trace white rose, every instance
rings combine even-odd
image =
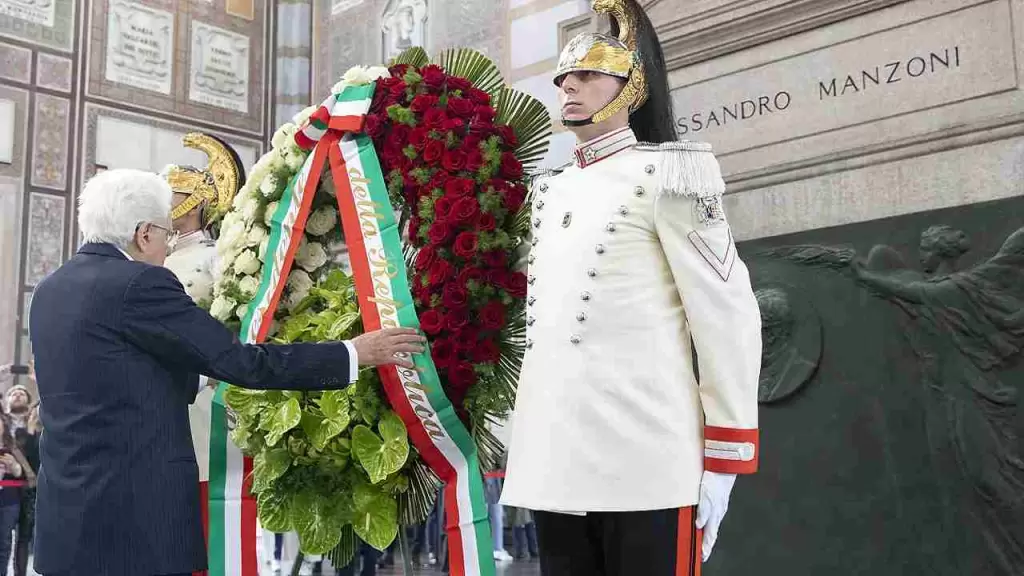
[[[240,274],[247,275],[253,275],[260,271],[261,267],[261,264],[256,255],[252,250],[245,250],[235,259],[234,266],[235,270]]]
[[[312,213],[309,217],[306,226],[306,231],[315,236],[322,236],[333,230],[338,221],[337,214],[337,210],[331,206],[323,206]]]
[[[264,216],[264,223],[268,228],[272,226],[272,221],[274,213],[276,212],[279,206],[279,202],[274,201],[267,205]]]
[[[291,170],[297,172],[302,166],[305,161],[305,155],[301,153],[298,148],[290,148],[286,151],[284,160],[287,167]]]
[[[297,129],[296,124],[286,123],[276,131],[272,137],[271,142],[273,148],[276,149],[283,147],[287,142],[289,138],[293,137]]]
[[[222,255],[218,260],[216,269],[218,277],[222,277],[226,275],[233,265],[234,259],[233,257],[226,257]]]
[[[259,288],[259,279],[255,276],[244,276],[239,280],[238,285],[239,290],[250,298],[255,295]]]
[[[211,305],[210,314],[222,322],[227,321],[236,308],[237,303],[231,299],[223,296],[218,296]]]
[[[304,125],[311,116],[320,106],[313,105],[306,108],[301,111],[293,117],[292,121],[295,125],[300,127]]]
[[[261,241],[258,250],[258,257],[262,262],[266,262],[266,255],[269,245],[269,235]]]
[[[313,285],[312,279],[305,271],[296,269],[291,272],[286,285],[288,292],[285,302],[288,309],[291,309],[298,305],[301,301],[307,297]]]
[[[373,81],[382,78],[386,78],[391,76],[390,71],[387,67],[377,66],[373,66],[366,69],[366,75],[369,80],[367,81]]]
[[[245,223],[237,216],[229,221],[226,219],[222,226],[220,238],[217,243],[217,250],[219,254],[223,255],[232,253],[242,246],[244,242],[246,232]],[[229,213],[229,217],[236,213]]]
[[[238,209],[239,213],[246,224],[252,223],[256,214],[260,207],[260,203],[254,196],[246,196],[241,205]]]
[[[235,309],[235,314],[240,320],[244,320],[244,319],[248,313],[249,308],[249,304],[243,304],[239,306]]]
[[[310,272],[314,272],[325,264],[328,259],[327,254],[322,245],[313,241],[297,251],[296,260],[300,267]]]
[[[271,156],[269,168],[274,171],[277,172],[283,171],[286,167],[283,154],[279,151],[275,150],[272,156]]]
[[[266,228],[259,224],[254,224],[252,228],[248,233],[246,244],[250,247],[256,246],[260,244],[269,236]]]
[[[277,197],[280,187],[281,182],[276,174],[270,173],[261,181],[259,189],[261,194],[265,197],[269,199]]]

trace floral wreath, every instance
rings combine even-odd
[[[251,486],[263,528],[276,532],[297,531],[303,552],[330,555],[342,565],[354,555],[356,537],[382,550],[395,539],[399,525],[421,522],[428,516],[442,480],[449,484],[448,513],[458,515],[465,536],[449,530],[467,564],[492,562],[463,547],[480,548],[486,539],[486,511],[479,511],[479,472],[497,468],[503,448],[487,427],[510,412],[524,349],[526,279],[515,258],[530,225],[524,172],[537,164],[547,151],[551,121],[542,103],[506,86],[494,63],[473,50],[449,50],[430,63],[421,47],[399,55],[390,67],[352,67],[323,104],[308,108],[274,133],[271,150],[259,159],[223,221],[217,248],[220,258],[211,313],[250,342],[320,342],[353,338],[372,322],[359,272],[362,244],[378,237],[355,238],[361,223],[356,207],[363,184],[378,167],[383,181],[376,192],[367,184],[376,207],[389,202],[395,215],[376,213],[374,226],[400,243],[397,268],[404,267],[405,277],[391,280],[397,302],[404,290],[430,343],[429,370],[435,370],[441,390],[428,395],[438,420],[466,455],[469,497],[455,491],[463,476],[446,478],[447,462],[437,459],[418,422],[393,381],[404,378],[391,372],[363,370],[358,381],[344,390],[318,393],[255,391],[222,385],[214,408],[229,406],[235,423],[230,440],[252,461]],[[337,257],[346,238],[353,265],[348,266]]]

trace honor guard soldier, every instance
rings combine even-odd
[[[528,245],[527,343],[511,427],[503,504],[535,510],[544,576],[671,576],[699,573],[701,560],[709,557],[737,474],[755,473],[758,461],[757,387],[761,354],[760,315],[745,265],[739,258],[721,202],[725,183],[708,144],[677,141],[661,49],[650,21],[634,0],[593,0],[593,10],[612,16],[612,35],[585,33],[572,40],[562,53],[554,81],[558,87],[563,123],[578,136],[574,163],[559,172],[538,177],[533,186],[532,237]]]
[[[162,172],[173,191],[172,225],[176,238],[164,266],[173,272],[189,296],[199,305],[208,308],[211,302],[217,261],[215,234],[220,220],[229,208],[244,179],[243,168],[237,155],[227,144],[216,138],[202,133],[188,133],[183,138],[184,146],[205,152],[209,164],[203,169],[180,166],[169,166]],[[209,478],[210,421],[214,388],[205,376],[200,376],[199,392],[189,411],[190,423],[199,471],[201,484],[204,488]]]

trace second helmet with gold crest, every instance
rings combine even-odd
[[[193,131],[183,136],[183,144],[187,147],[202,151],[208,156],[207,166],[201,169],[189,166],[172,165],[165,168],[162,174],[174,192],[187,195],[185,199],[174,206],[171,215],[174,221],[196,210],[200,210],[202,214],[202,224],[204,228],[209,228],[222,218],[230,208],[234,197],[244,180],[244,170],[236,153],[229,145],[217,137]]]

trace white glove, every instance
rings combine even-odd
[[[696,527],[703,530],[702,551],[702,558],[704,562],[708,560],[717,539],[718,532],[728,508],[729,498],[736,478],[735,474],[726,474],[704,471],[701,479],[699,501],[697,510]]]

